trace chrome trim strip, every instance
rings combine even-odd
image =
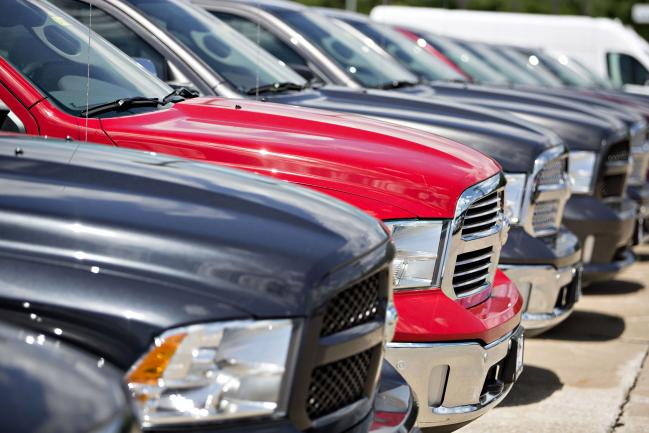
[[[491,263],[487,263],[487,264],[481,266],[467,271],[459,272],[454,273],[454,277],[457,277],[471,274],[485,269],[489,268],[490,264]],[[491,258],[491,255],[489,255],[489,258]]]

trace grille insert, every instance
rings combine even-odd
[[[323,321],[321,332],[322,337],[334,334],[345,330],[374,320],[379,312],[381,288],[381,274],[377,273],[344,290],[333,298],[328,304]]]
[[[564,175],[566,171],[566,164],[567,162],[565,157],[559,157],[561,158],[556,158],[550,161],[545,165],[541,171],[538,176],[538,185],[555,185],[564,183]]]
[[[558,228],[557,222],[559,209],[559,201],[554,200],[552,201],[540,202],[535,205],[532,220],[532,224],[534,232],[537,233],[552,231],[556,231]]]
[[[498,190],[487,195],[473,203],[466,212],[462,230],[462,235],[468,235],[483,232],[489,230],[497,224],[502,206],[502,194]]]
[[[630,151],[628,141],[623,141],[612,145],[607,155],[603,176],[598,186],[598,196],[602,198],[619,197],[624,196],[627,177],[627,172],[620,172],[620,168],[627,166],[630,162]]]
[[[489,282],[490,270],[493,257],[493,247],[488,247],[477,250],[460,254],[457,256],[453,278],[453,287],[457,297],[480,288],[485,284]]]
[[[606,159],[607,163],[619,163],[628,162],[630,153],[628,142],[622,141],[611,146],[608,154]]]
[[[313,372],[309,386],[306,407],[307,414],[312,419],[316,419],[334,412],[363,398],[371,364],[373,348],[363,352],[335,362],[317,367]]]

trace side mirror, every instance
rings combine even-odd
[[[173,81],[167,81],[166,83],[175,90],[187,92],[186,95],[180,95],[186,97],[197,97],[201,95],[201,92],[193,87],[187,83],[180,83]]]
[[[157,77],[157,71],[153,62],[149,59],[147,58],[136,57],[132,58],[144,69],[148,72]]]
[[[289,64],[288,66],[300,75],[306,80],[310,82],[314,80],[316,77],[312,70],[307,66],[300,64]]]

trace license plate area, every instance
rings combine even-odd
[[[503,362],[503,374],[502,378],[505,383],[513,383],[518,379],[523,370],[524,358],[524,336],[523,329],[519,328],[512,336],[508,353]]]

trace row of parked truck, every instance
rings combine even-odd
[[[585,284],[608,280],[635,261],[631,247],[646,241],[649,206],[647,124],[649,101],[645,96],[628,94],[589,78],[587,86],[565,80],[567,65],[544,52],[443,38],[418,28],[382,25],[362,15],[271,0],[5,0],[0,14],[0,301],[0,368],[3,409],[0,422],[6,432],[220,431],[451,432],[483,415],[506,397],[523,370],[524,339],[556,326],[570,315]]]

